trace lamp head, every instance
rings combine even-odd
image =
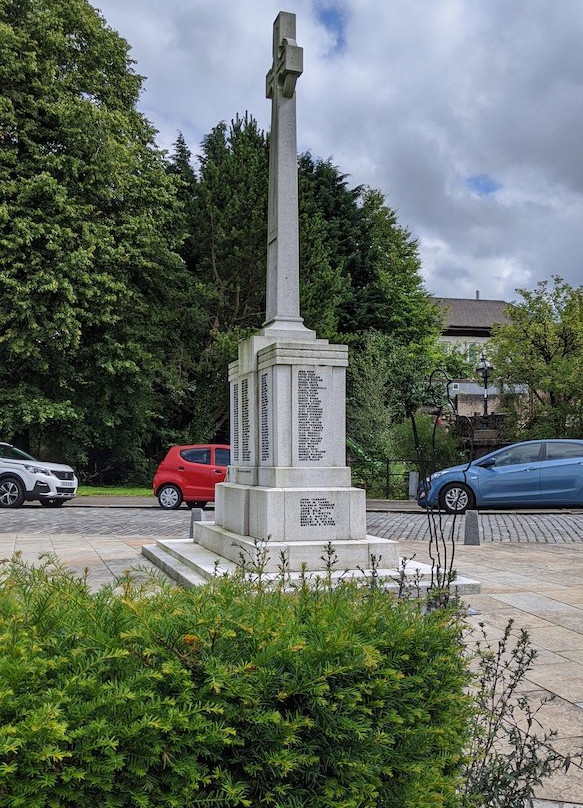
[[[488,375],[493,368],[493,366],[488,360],[483,350],[480,357],[480,359],[476,367],[476,373],[484,378]]]

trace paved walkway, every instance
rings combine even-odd
[[[514,618],[516,628],[526,627],[540,655],[524,686],[534,699],[551,694],[555,699],[539,714],[544,726],[558,730],[556,745],[560,751],[574,753],[583,748],[583,521],[583,514],[568,513],[542,514],[489,513],[481,515],[486,540],[478,548],[456,543],[454,565],[460,574],[482,581],[482,594],[467,596],[468,604],[480,614],[469,619],[475,627],[482,621],[491,641],[500,637],[509,618]],[[56,512],[33,506],[14,511],[0,510],[0,558],[6,558],[19,549],[27,560],[34,561],[43,553],[53,552],[68,566],[81,573],[86,568],[90,584],[95,590],[128,568],[152,568],[140,554],[142,543],[151,543],[159,536],[187,538],[191,513],[186,509],[170,512],[144,507],[75,507],[71,504]],[[400,555],[430,563],[427,515],[413,511],[406,513],[368,513],[369,532],[400,540]],[[535,808],[575,808],[583,803],[583,772],[573,766],[566,774],[558,774],[538,788]],[[445,516],[443,523],[446,536],[453,520]],[[457,526],[460,530],[463,520],[457,517]]]
[[[489,543],[476,547],[455,545],[454,566],[460,574],[480,580],[482,587],[481,594],[468,595],[464,600],[480,614],[468,619],[479,636],[479,624],[483,623],[489,640],[497,642],[511,617],[517,631],[523,626],[527,631],[539,655],[523,687],[535,704],[542,698],[552,696],[553,700],[544,706],[538,716],[545,729],[557,729],[559,738],[553,743],[562,754],[583,752],[583,546],[579,543]],[[538,798],[534,808],[578,808],[583,802],[583,771],[572,766],[567,773],[556,774],[535,791]],[[407,539],[400,543],[400,555],[430,563],[429,543]]]

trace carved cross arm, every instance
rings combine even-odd
[[[282,51],[281,66],[277,73],[282,77],[282,93],[284,97],[291,98],[294,93],[297,80],[303,71],[303,48],[296,45],[295,40],[284,38],[282,45]]]

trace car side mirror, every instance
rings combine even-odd
[[[486,468],[492,467],[496,465],[496,459],[494,458],[489,458],[480,463],[480,466]]]

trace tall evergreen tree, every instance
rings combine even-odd
[[[396,342],[406,345],[413,343],[421,344],[430,336],[437,336],[440,330],[441,316],[424,288],[420,272],[421,267],[417,243],[406,228],[399,224],[395,211],[387,206],[383,195],[379,190],[367,189],[362,194],[362,212],[364,238],[361,238],[363,257],[351,279],[354,295],[352,311],[346,311],[346,326],[359,331],[372,328],[392,336]]]
[[[266,261],[268,168],[268,139],[248,113],[227,124],[221,123],[204,138],[196,177],[191,172],[190,153],[182,137],[176,142],[172,168],[184,184],[189,236],[182,251],[195,283],[201,340],[194,370],[195,397],[192,403],[191,434],[207,438],[221,430],[226,438],[228,408],[225,363],[236,356],[237,340],[260,327],[264,318]],[[330,161],[314,160],[308,152],[299,157],[300,285],[301,311],[307,326],[315,329],[320,336],[360,345],[371,328],[391,336],[391,343],[427,345],[427,337],[437,334],[439,318],[423,288],[416,244],[378,191],[349,186],[348,179]]]
[[[218,124],[203,140],[198,184],[196,193],[199,208],[198,237],[199,252],[195,274],[202,293],[208,304],[209,327],[225,332],[232,328],[254,329],[264,320],[265,294],[266,217],[268,182],[268,146],[266,137],[252,117],[246,115],[233,120],[228,128],[225,123]]]
[[[337,273],[331,286],[340,293],[334,299],[338,333],[350,340],[351,335],[363,334],[372,329],[391,335],[393,339],[404,344],[423,341],[427,336],[435,336],[440,330],[440,316],[423,286],[417,244],[407,229],[399,224],[395,211],[388,207],[380,191],[359,186],[349,188],[347,175],[342,174],[330,161],[316,161],[307,153],[300,156],[300,209],[306,213],[308,222],[316,217],[325,223],[328,261]]]

